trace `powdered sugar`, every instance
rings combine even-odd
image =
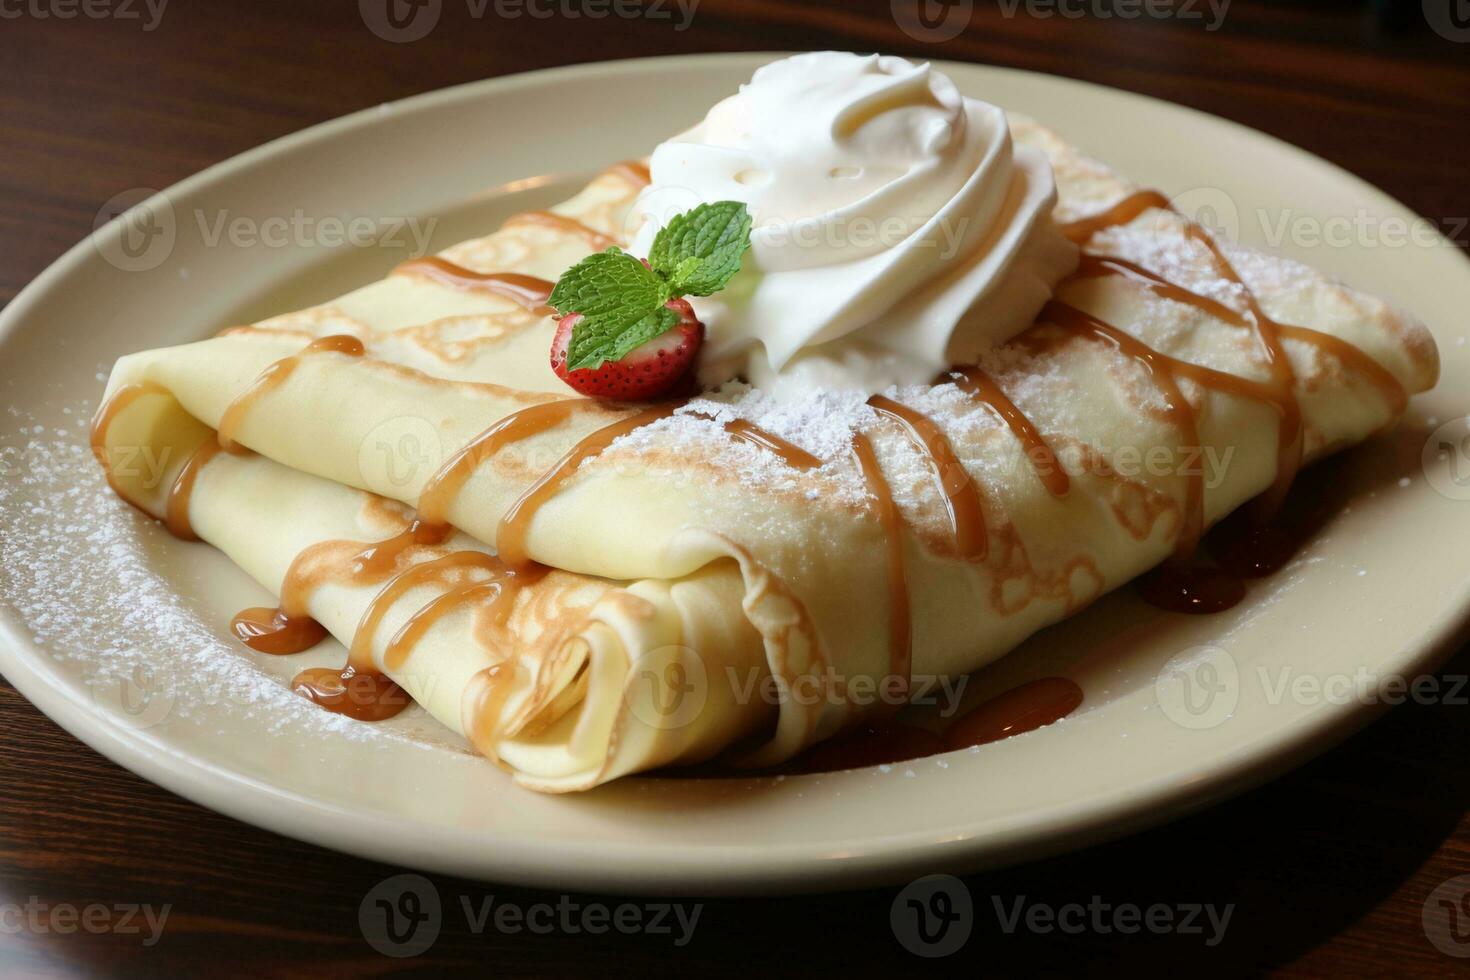
[[[1145,217],[1129,225],[1107,229],[1097,234],[1089,244],[1089,250],[1124,259],[1149,270],[1195,293],[1213,299],[1239,311],[1246,309],[1246,287],[1221,277],[1215,269],[1204,246],[1185,237],[1181,219],[1160,216],[1160,221]]]
[[[292,693],[285,681],[297,664],[273,664],[274,674],[252,660],[253,655],[223,635],[225,611],[217,624],[202,618],[190,609],[197,569],[187,548],[202,548],[176,542],[159,526],[145,520],[110,491],[77,426],[48,430],[13,408],[9,413],[23,422],[0,448],[0,520],[5,528],[0,576],[0,604],[14,611],[36,642],[69,673],[82,677],[99,709],[138,727],[178,721],[220,725],[223,715],[250,717],[264,729],[372,740],[387,738],[415,743],[454,745],[450,735],[417,711],[403,715],[404,721],[373,727],[324,711]],[[74,405],[65,415],[86,419],[90,409]]]
[[[618,451],[639,452],[653,447],[698,455],[724,470],[738,474],[741,484],[758,490],[815,492],[812,486],[821,485],[821,493],[852,502],[863,500],[867,491],[849,453],[853,434],[872,426],[878,418],[859,391],[820,391],[800,400],[784,401],[734,381],[689,402],[673,416],[644,427],[616,441]],[[720,431],[723,424],[739,417],[821,459],[825,465],[815,475],[796,470],[773,452],[738,440]]]

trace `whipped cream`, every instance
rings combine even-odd
[[[735,200],[746,203],[754,218],[752,246],[735,281],[714,297],[690,299],[708,331],[701,380],[712,385],[736,376],[779,395],[801,395],[815,388],[858,388],[872,394],[896,384],[926,383],[948,365],[968,362],[1029,326],[1058,281],[1075,267],[1076,250],[1058,233],[1049,215],[1057,197],[1049,164],[1038,151],[1013,148],[1005,115],[999,107],[961,96],[952,80],[928,66],[896,57],[822,52],[784,59],[761,68],[739,92],[714,106],[700,124],[657,147],[651,159],[651,180],[634,209],[642,224],[631,250],[645,257],[657,229],[674,215],[706,201]]]

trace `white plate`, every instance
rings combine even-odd
[[[1243,607],[1213,618],[1163,616],[1124,591],[1031,642],[976,680],[987,689],[1064,669],[1085,687],[1084,708],[1062,724],[991,746],[882,769],[780,779],[630,779],[579,797],[545,797],[515,789],[503,773],[460,749],[420,713],[374,729],[325,715],[285,690],[303,658],[256,658],[226,638],[229,616],[265,595],[209,547],[175,542],[107,494],[83,448],[85,420],[113,358],[125,352],[204,337],[222,326],[322,300],[381,274],[403,255],[391,248],[330,249],[328,217],[402,218],[438,214],[433,246],[487,231],[508,212],[556,201],[602,164],[642,153],[732,89],[766,58],[740,55],[670,58],[563,69],[469,85],[360,113],[249,152],[169,189],[156,238],[136,237],[129,256],[116,221],[66,255],[0,314],[0,402],[19,413],[1,416],[0,520],[6,556],[0,574],[0,670],[54,720],[117,762],[182,795],[251,823],[325,846],[420,868],[552,887],[703,893],[848,886],[1006,863],[1111,837],[1201,805],[1279,772],[1338,739],[1378,710],[1333,678],[1421,674],[1449,649],[1470,605],[1470,511],[1463,424],[1449,426],[1446,457],[1420,462],[1429,429],[1467,411],[1470,353],[1460,335],[1470,303],[1470,265],[1452,245],[1286,244],[1284,250],[1372,291],[1403,298],[1436,329],[1446,368],[1437,392],[1418,400],[1402,432],[1335,464],[1331,484],[1355,488],[1350,502],[1289,569],[1255,587]],[[945,65],[965,91],[1037,117],[1129,175],[1238,222],[1242,241],[1259,246],[1281,221],[1413,218],[1382,192],[1291,146],[1198,112],[1073,81],[981,66]],[[282,233],[287,244],[248,243],[232,227]],[[1189,662],[1195,713],[1178,700],[1185,682],[1169,665]]]

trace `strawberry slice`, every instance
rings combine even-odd
[[[567,371],[567,353],[574,327],[582,315],[578,313],[569,313],[560,319],[550,351],[550,364],[557,376],[578,392],[592,397],[628,401],[651,400],[674,390],[689,373],[704,338],[704,325],[697,319],[690,304],[681,299],[672,299],[665,305],[679,315],[679,322],[667,331],[636,348],[617,361],[607,361],[597,367]]]

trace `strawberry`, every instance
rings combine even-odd
[[[567,353],[574,327],[583,314],[571,312],[560,319],[550,351],[550,364],[557,376],[578,392],[593,397],[626,401],[652,400],[670,392],[688,375],[703,341],[704,328],[688,302],[678,298],[667,301],[666,306],[678,315],[679,322],[664,333],[645,342],[616,361],[606,361],[596,367],[567,371]]]

